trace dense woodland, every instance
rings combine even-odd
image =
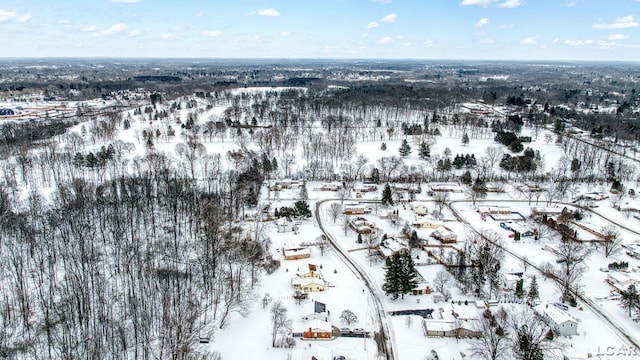
[[[0,182],[0,251],[4,260],[0,266],[0,356],[23,358],[170,358],[187,359],[199,336],[224,327],[231,312],[246,314],[249,302],[257,301],[252,290],[264,273],[277,266],[267,255],[270,244],[260,221],[244,224],[245,209],[255,208],[264,190],[263,180],[279,177],[325,180],[421,183],[433,181],[458,181],[468,172],[484,182],[510,179],[552,181],[546,199],[569,192],[569,181],[634,180],[635,166],[621,151],[604,145],[589,152],[584,141],[571,137],[564,126],[576,126],[592,132],[594,143],[606,137],[635,140],[638,134],[634,78],[598,83],[601,89],[596,96],[594,78],[603,79],[607,70],[626,75],[626,68],[577,67],[561,74],[577,86],[575,90],[560,87],[550,74],[538,74],[524,64],[526,78],[505,82],[479,81],[480,75],[516,74],[518,66],[472,65],[464,67],[409,64],[396,65],[424,82],[407,84],[389,69],[386,79],[347,83],[348,75],[377,76],[382,72],[340,64],[321,64],[313,73],[269,69],[268,65],[207,65],[199,70],[182,71],[179,64],[165,64],[162,74],[147,69],[148,64],[133,64],[124,75],[72,67],[35,71],[10,62],[1,68],[0,97],[19,101],[39,92],[50,98],[69,100],[100,98],[111,105],[78,108],[71,118],[23,122],[4,122],[0,128],[0,152],[3,177]],[[563,145],[567,158],[551,173],[541,172],[545,159],[528,148],[515,146],[521,126],[555,127],[555,138],[544,139]],[[407,166],[396,149],[375,163],[354,154],[357,141],[401,140],[421,156],[423,164]],[[462,139],[496,139],[496,146],[483,154],[435,154],[428,151],[443,132]],[[511,106],[510,116],[490,119],[457,111],[461,102],[482,99],[487,103]],[[309,88],[233,96],[231,86],[303,84]],[[146,124],[136,139],[147,151],[137,156],[133,146],[118,139],[118,132],[134,123]],[[621,108],[613,114],[586,113],[576,110],[577,103],[604,103],[610,96]],[[465,276],[460,269],[461,284],[475,292],[493,280],[487,271]],[[209,155],[202,143],[233,140],[241,150]],[[479,252],[496,249],[467,249],[468,259],[456,259],[461,266],[475,259],[497,259],[501,255],[484,256]],[[157,150],[157,145],[181,139],[172,155]],[[221,116],[208,115],[207,111],[220,105],[227,108]],[[274,82],[271,77],[284,72],[292,82]],[[58,75],[77,70],[75,81],[63,80]],[[302,169],[294,164],[297,155],[305,161]],[[66,131],[81,124],[81,131]]]

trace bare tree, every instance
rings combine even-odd
[[[340,203],[334,202],[333,201],[329,207],[328,214],[333,220],[335,224],[337,220],[343,212],[343,208]]]
[[[433,282],[434,286],[434,289],[438,292],[442,294],[444,294],[446,290],[449,286],[451,283],[453,279],[451,274],[445,269],[440,269],[434,278]]]
[[[572,292],[578,291],[580,280],[586,269],[584,261],[590,254],[591,250],[583,243],[563,237],[558,250],[558,259],[557,261],[560,265],[560,269],[556,271],[557,285],[562,295],[562,301],[569,301],[573,299]]]
[[[450,196],[449,192],[443,191],[439,191],[434,193],[434,200],[439,209],[440,213],[442,213],[442,211],[445,205],[449,202],[450,198]]]
[[[609,258],[608,257],[620,251],[623,241],[620,235],[620,233],[615,227],[611,225],[607,225],[601,229],[601,233],[605,236],[603,240],[604,244],[605,257]]]
[[[542,318],[527,307],[523,307],[521,311],[510,314],[511,322],[517,330],[514,335],[513,348],[513,354],[517,360],[534,360],[556,355],[557,347],[553,345],[552,338],[548,337],[551,330],[545,323]]]
[[[347,310],[343,310],[339,318],[343,323],[347,325],[351,325],[357,323],[358,319],[357,315],[350,310],[346,309]]]
[[[480,338],[474,341],[472,347],[473,355],[479,358],[489,360],[511,359],[511,352],[509,351],[511,347],[508,331],[510,327],[508,323],[509,316],[504,307],[499,307],[494,314],[488,309],[484,311],[478,322],[476,330],[483,334]]]
[[[280,300],[273,303],[271,309],[272,331],[272,347],[276,347],[278,335],[286,334],[291,328],[291,320],[287,316],[287,309]]]

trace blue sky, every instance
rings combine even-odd
[[[4,57],[74,57],[287,58],[347,58],[545,60],[640,60],[640,0],[191,0],[185,1],[147,0],[0,0],[0,35]]]

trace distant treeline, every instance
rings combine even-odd
[[[159,82],[178,82],[182,80],[181,78],[176,76],[162,75],[144,75],[142,76],[136,76],[135,75],[134,80],[139,81],[146,82],[144,81]]]

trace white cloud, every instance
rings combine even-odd
[[[522,6],[525,2],[522,0],[506,0],[505,2],[499,5],[499,7],[504,8],[514,8]]]
[[[382,22],[391,23],[396,21],[398,16],[396,13],[392,13],[384,17],[380,20]]]
[[[559,43],[560,41],[560,39],[559,38],[555,38],[552,40],[552,43],[556,44],[554,43]]]
[[[205,12],[204,11],[200,11],[194,15],[198,18],[202,18],[205,14]]]
[[[498,27],[501,29],[509,29],[513,28],[514,25],[512,24],[502,24]]]
[[[425,45],[428,47],[432,47],[434,43],[433,40],[427,40],[424,42],[424,46]]]
[[[15,11],[11,11],[0,9],[0,22],[5,22],[11,20],[17,16],[15,15],[17,15]]]
[[[267,8],[269,9],[264,9],[258,10],[257,14],[261,16],[278,17],[280,14],[276,9],[272,8]]]
[[[21,23],[25,23],[31,20],[32,16],[30,12],[28,12],[23,15],[17,18],[16,21],[17,22]]]
[[[130,37],[136,37],[140,35],[140,32],[136,30],[132,30],[134,31],[130,31],[126,34]]]
[[[107,29],[98,32],[94,32],[95,37],[96,36],[109,36],[117,34],[127,29],[127,25],[123,23],[118,23],[113,25]]]
[[[521,44],[526,45],[534,45],[538,43],[539,36],[531,36],[526,38],[521,41]]]
[[[366,28],[369,29],[375,28],[380,26],[380,24],[378,22],[374,21],[368,24]]]
[[[97,29],[96,25],[87,25],[81,30],[84,32],[93,32],[97,31]]]
[[[136,3],[140,3],[143,1],[141,0],[110,0],[111,2],[116,3],[132,4]]]
[[[378,44],[382,45],[394,42],[394,39],[391,37],[384,37],[378,41]]]
[[[627,35],[621,34],[617,33],[619,34],[613,34],[608,36],[608,40],[624,40],[630,37]]]
[[[66,25],[70,24],[70,21],[66,19],[63,19],[56,21],[56,24],[61,25]]]
[[[568,7],[572,7],[576,6],[576,2],[574,1],[566,1],[563,6]]]
[[[384,5],[384,4],[388,4],[392,2],[391,0],[372,0],[373,2]]]
[[[286,31],[282,31],[281,33],[280,31],[280,36],[285,37],[290,37],[291,35],[291,33]]]
[[[463,0],[460,5],[466,6],[471,5],[486,7],[487,7],[496,1],[498,0]]]
[[[607,24],[603,23],[597,23],[592,25],[592,28],[597,29],[615,29],[632,28],[640,26],[640,23],[636,22],[632,15],[624,17],[615,19],[616,20],[612,23]]]
[[[588,40],[566,40],[565,39],[564,44],[572,46],[582,46],[589,45],[594,43],[594,40],[590,40],[592,39]]]
[[[201,36],[210,37],[217,37],[223,34],[222,31],[212,30],[208,30],[210,31],[201,31],[200,34]]]
[[[394,37],[399,40],[401,40],[405,38],[405,35],[401,34],[397,35]]]
[[[476,28],[480,28],[481,27],[489,24],[489,19],[485,17],[486,18],[481,18],[480,21],[479,19],[475,25]]]
[[[485,44],[492,44],[496,42],[492,39],[490,38],[486,38],[482,40],[481,39],[480,43]]]
[[[177,36],[175,34],[171,33],[166,33],[161,36],[161,38],[164,40],[172,40],[177,38]]]

